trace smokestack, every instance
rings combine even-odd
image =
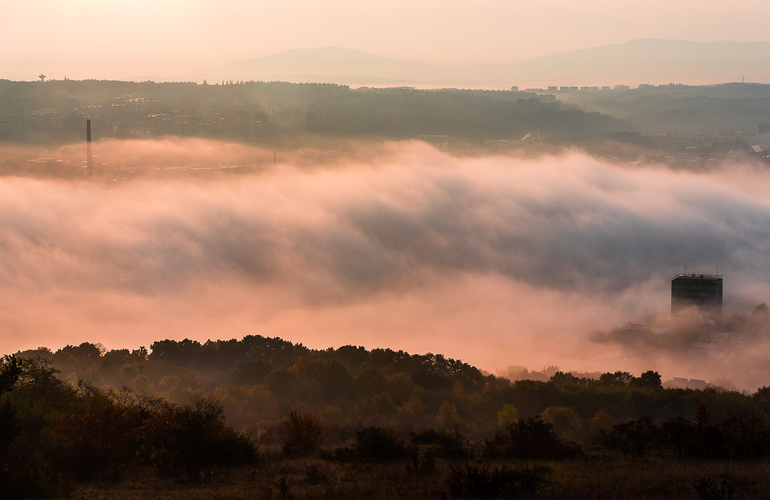
[[[92,147],[91,146],[91,120],[87,118],[87,174],[89,177],[92,176],[93,172]]]

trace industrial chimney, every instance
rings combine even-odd
[[[93,175],[93,163],[92,157],[91,134],[91,120],[87,118],[87,174],[89,177]]]

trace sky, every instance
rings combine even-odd
[[[729,40],[743,42],[768,41],[766,19],[770,9],[765,0],[738,0],[731,2],[691,0],[634,2],[545,0],[537,1],[485,0],[470,2],[463,0],[424,1],[398,0],[383,2],[344,0],[286,0],[282,1],[212,0],[0,0],[0,79],[33,80],[41,73],[56,79],[166,77],[241,60],[268,55],[290,49],[339,46],[397,59],[419,60],[436,64],[461,65],[514,62],[545,55],[644,38],[685,39],[700,42]]]

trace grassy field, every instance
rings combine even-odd
[[[765,461],[746,462],[702,461],[600,456],[556,462],[431,460],[420,455],[399,461],[379,462],[356,461],[340,462],[309,458],[264,457],[252,466],[212,473],[199,482],[191,483],[158,478],[139,471],[128,471],[122,481],[87,484],[72,491],[72,497],[78,499],[215,499],[226,500],[249,499],[362,499],[486,498],[561,499],[700,499],[704,500],[770,498],[770,465]]]

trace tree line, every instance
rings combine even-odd
[[[483,457],[494,459],[569,459],[599,447],[626,455],[642,455],[652,450],[675,458],[750,459],[765,457],[770,449],[770,433],[766,416],[770,408],[770,387],[751,394],[715,389],[701,391],[662,388],[660,375],[650,370],[637,376],[620,371],[589,378],[558,371],[547,381],[521,380],[514,382],[484,372],[464,362],[439,355],[349,346],[319,350],[276,338],[248,336],[240,340],[194,341],[163,340],[135,350],[106,350],[97,344],[85,343],[53,351],[43,348],[4,356],[0,373],[0,480],[18,494],[27,491],[61,491],[63,483],[120,477],[122,470],[140,467],[185,481],[201,481],[216,471],[251,462],[273,449],[287,456],[312,453],[329,460],[409,459],[417,469],[437,457],[468,460]]]

